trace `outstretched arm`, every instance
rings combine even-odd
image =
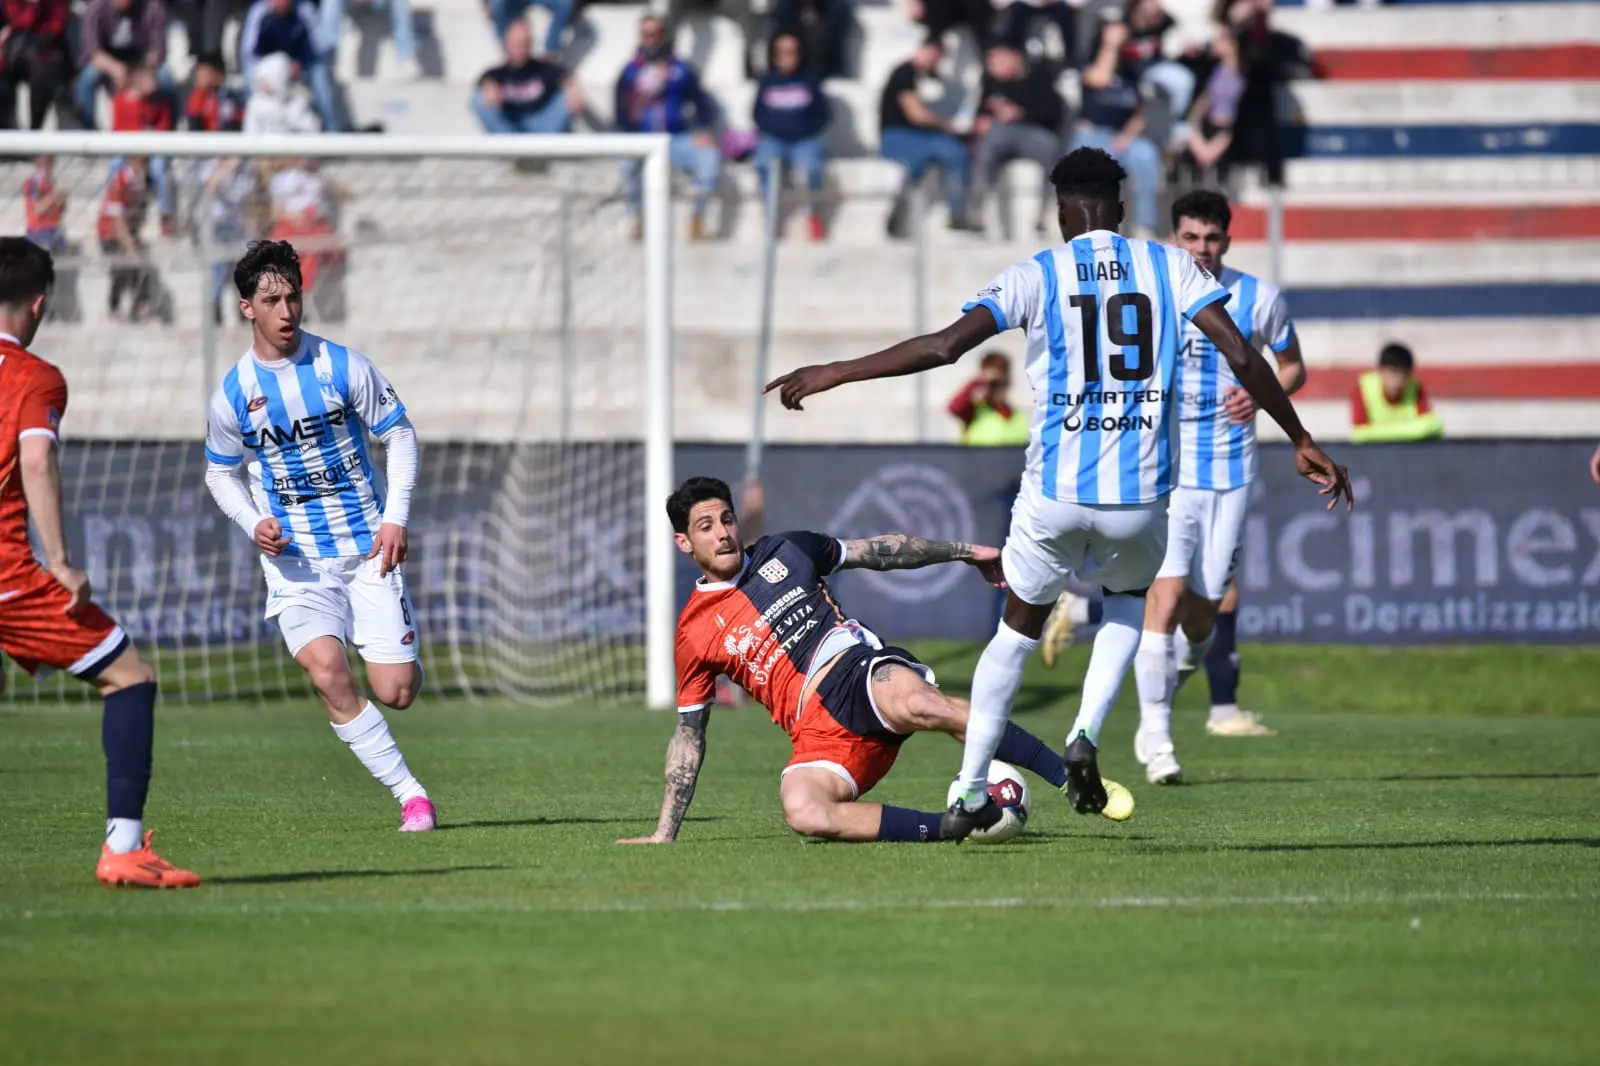
[[[706,733],[710,712],[709,706],[678,714],[678,723],[668,746],[665,773],[666,785],[663,803],[656,831],[652,836],[619,840],[623,844],[669,843],[675,840],[693,796],[706,748]]]
[[[963,355],[1001,331],[993,313],[986,305],[979,305],[966,312],[961,318],[942,331],[909,339],[880,352],[856,359],[803,367],[770,382],[763,392],[779,389],[784,407],[800,411],[802,399],[846,383],[907,375],[954,363]]]
[[[1214,302],[1201,309],[1192,320],[1222,353],[1242,386],[1260,408],[1280,426],[1294,446],[1297,467],[1302,475],[1317,484],[1322,495],[1331,495],[1330,510],[1344,497],[1348,510],[1354,506],[1346,469],[1332,461],[1314,441],[1301,423],[1278,376],[1262,355],[1241,333],[1220,302]]]
[[[976,567],[990,583],[999,587],[1004,587],[999,551],[995,548],[958,542],[931,540],[907,534],[896,533],[879,535],[868,538],[843,541],[844,557],[839,569],[859,568],[882,571],[920,568],[936,564],[959,561]]]

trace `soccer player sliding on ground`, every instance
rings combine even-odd
[[[943,732],[961,739],[967,727],[968,703],[939,692],[930,669],[903,648],[885,647],[871,631],[843,615],[824,580],[841,569],[906,570],[957,561],[976,567],[989,581],[999,583],[999,553],[992,548],[892,534],[845,542],[811,531],[764,536],[744,550],[729,486],[717,479],[697,477],[686,480],[666,503],[679,549],[692,556],[703,572],[676,626],[679,722],[668,746],[664,800],[655,834],[620,844],[668,843],[676,838],[691,800],[706,750],[706,730],[718,675],[728,677],[761,703],[791,738],[794,752],[781,777],[780,796],[786,823],[799,834],[844,841],[927,842],[966,837],[971,829],[951,833],[948,815],[857,801],[889,772],[906,737],[914,732]],[[1041,740],[1008,723],[997,738],[998,758],[1031,770],[1061,790],[1067,779],[1062,762]],[[1121,817],[1132,814],[1128,796]]]
[[[62,669],[95,687],[103,698],[102,739],[106,765],[107,826],[96,875],[105,884],[161,888],[198,886],[199,876],[175,867],[155,853],[142,820],[151,776],[156,679],[121,627],[93,602],[88,577],[72,565],[65,534],[61,475],[57,452],[59,425],[67,407],[67,383],[58,368],[28,352],[46,308],[55,277],[51,255],[22,237],[0,237],[0,648],[31,675],[42,667]],[[31,517],[49,568],[40,566],[31,549],[28,528]]]
[[[1034,651],[1051,608],[1070,576],[1105,590],[1104,618],[1086,672],[1080,708],[1064,753],[1069,798],[1080,813],[1103,810],[1108,798],[1098,769],[1096,746],[1103,721],[1141,645],[1152,655],[1173,658],[1170,635],[1143,632],[1144,598],[1166,555],[1168,505],[1180,469],[1175,388],[1181,317],[1192,321],[1221,352],[1242,386],[1294,443],[1296,467],[1336,504],[1350,495],[1347,473],[1322,451],[1303,428],[1275,373],[1223,309],[1230,294],[1184,250],[1150,241],[1122,239],[1121,166],[1099,149],[1079,149],[1061,159],[1052,172],[1063,244],[1005,270],[964,307],[964,316],[943,331],[909,340],[861,359],[801,368],[770,383],[787,407],[798,410],[805,398],[850,382],[905,375],[949,364],[998,333],[1019,326],[1027,331],[1026,369],[1036,397],[1025,470],[1001,560],[1009,593],[1001,623],[976,666],[958,797],[949,810],[945,830],[959,836],[994,824],[1001,815],[987,794],[986,769],[1005,730],[1027,657]]]
[[[433,830],[437,815],[428,794],[407,767],[381,711],[363,695],[347,665],[345,641],[352,642],[365,662],[367,682],[378,701],[393,709],[406,709],[420,692],[424,678],[417,654],[417,632],[402,570],[407,554],[406,526],[418,460],[417,437],[393,385],[361,354],[302,330],[302,279],[298,255],[287,242],[252,242],[233,273],[243,315],[252,322],[252,343],[212,398],[208,415],[206,484],[220,509],[259,546],[269,594],[266,618],[275,619],[291,653],[305,670],[328,711],[334,731],[402,806],[402,832]],[[370,462],[366,434],[370,431],[385,445],[387,478]]]

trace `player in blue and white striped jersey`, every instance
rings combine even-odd
[[[1161,244],[1120,238],[1122,167],[1102,150],[1081,148],[1062,159],[1052,171],[1064,244],[1006,270],[964,307],[963,317],[943,330],[856,360],[802,368],[771,383],[787,407],[798,409],[804,398],[850,382],[909,374],[954,362],[1002,330],[1027,330],[1027,372],[1036,397],[1027,462],[1002,560],[1009,591],[1002,622],[976,667],[958,794],[941,832],[957,838],[999,820],[987,793],[987,771],[1021,682],[1022,669],[1064,584],[1072,576],[1106,588],[1105,616],[1084,681],[1082,706],[1065,751],[1069,798],[1080,813],[1098,813],[1106,804],[1095,747],[1101,725],[1142,641],[1143,599],[1165,555],[1168,498],[1179,478],[1176,381],[1182,318],[1192,320],[1223,354],[1243,386],[1294,442],[1297,468],[1335,502],[1349,495],[1348,474],[1324,454],[1304,429],[1271,369],[1223,310],[1229,294],[1185,252]]]
[[[1162,567],[1146,601],[1145,631],[1173,634],[1175,647],[1142,649],[1134,664],[1141,705],[1141,721],[1134,750],[1152,783],[1174,783],[1182,777],[1169,730],[1172,701],[1183,680],[1208,656],[1217,628],[1218,611],[1229,592],[1240,553],[1252,484],[1258,476],[1254,405],[1210,340],[1192,327],[1185,333],[1179,375],[1182,474],[1170,506],[1168,548]],[[1305,383],[1305,367],[1284,296],[1273,284],[1224,266],[1231,210],[1224,195],[1199,189],[1179,198],[1172,206],[1173,244],[1189,252],[1207,270],[1215,272],[1230,292],[1229,313],[1242,334],[1275,353],[1279,383],[1291,394]],[[1231,694],[1215,692],[1207,730],[1218,735],[1268,735],[1272,733],[1255,715],[1239,710]],[[1225,671],[1237,671],[1234,648],[1227,646]],[[1223,626],[1225,643],[1231,644],[1232,626]]]
[[[346,662],[345,641],[353,643],[366,664],[367,682],[378,701],[397,710],[409,706],[423,687],[416,627],[404,579],[409,504],[417,472],[418,442],[400,397],[386,378],[361,354],[301,329],[302,282],[299,258],[288,242],[253,242],[234,270],[242,314],[252,322],[252,343],[212,397],[207,422],[207,486],[219,506],[261,549],[268,590],[266,617],[274,620],[326,706],[334,731],[402,805],[402,832],[435,829],[437,816],[426,791],[410,772],[381,711],[363,695]],[[369,431],[384,443],[388,478],[372,463],[368,448]]]

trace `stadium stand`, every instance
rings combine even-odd
[[[1288,164],[1281,269],[1312,369],[1304,405],[1314,430],[1333,439],[1347,432],[1346,394],[1386,340],[1401,339],[1414,348],[1450,436],[1587,434],[1600,418],[1600,362],[1592,341],[1600,282],[1600,5],[1573,3],[1403,3],[1372,7],[1313,8],[1279,4],[1273,21],[1311,46],[1321,79],[1295,83],[1305,155]],[[553,193],[571,167],[533,175],[501,167],[489,178],[443,162],[421,166],[402,194],[382,165],[333,164],[329,171],[351,194],[339,228],[347,249],[347,335],[383,353],[399,384],[432,394],[453,380],[429,365],[439,353],[413,339],[417,324],[442,331],[518,295],[493,290],[497,256],[548,227]],[[845,77],[826,82],[835,117],[827,133],[831,209],[826,243],[804,241],[798,212],[779,256],[774,369],[862,352],[910,333],[918,311],[916,244],[886,240],[883,221],[901,171],[876,155],[879,90],[923,34],[902,4],[857,4]],[[680,434],[701,439],[735,438],[746,426],[761,282],[762,221],[754,170],[742,164],[725,167],[714,240],[687,242],[682,218],[676,255]],[[480,129],[467,105],[478,75],[504,58],[478,0],[438,0],[415,4],[416,68],[395,55],[385,11],[351,5],[333,70],[354,124],[380,123],[392,132],[464,135]],[[924,321],[937,326],[998,269],[1035,251],[1036,165],[1017,161],[989,215],[987,236],[947,232],[938,193],[930,186]],[[171,324],[115,325],[104,318],[105,270],[81,270],[80,322],[54,327],[49,352],[66,366],[103,367],[108,349],[132,354],[193,348],[200,329],[200,273],[187,237],[166,238],[146,233],[172,299]],[[774,439],[905,440],[913,435],[919,396],[934,433],[943,434],[942,399],[964,379],[956,367],[922,386],[894,381],[832,398],[810,419],[769,418]],[[631,53],[642,4],[589,4],[567,50],[590,111],[576,129],[607,128],[615,78]],[[733,20],[694,14],[677,30],[678,54],[692,61],[734,127],[749,130],[755,83],[746,77],[744,40]],[[380,266],[400,262],[373,233],[436,241],[434,270],[483,274],[486,290],[479,305],[423,307]],[[1233,265],[1267,274],[1267,189],[1247,170],[1239,182]],[[946,34],[950,113],[971,115],[982,59],[964,30]],[[1172,0],[1168,55],[1203,45],[1211,32],[1209,3]],[[65,228],[80,239],[92,234],[105,171],[84,168],[73,189]],[[127,433],[153,432],[109,394],[101,405],[83,395],[106,376],[78,375],[75,412],[101,410]],[[170,27],[169,71],[181,85],[191,50],[182,24]],[[20,191],[29,166],[0,163],[0,186]],[[499,358],[534,357],[485,335],[479,347]],[[1074,70],[1058,82],[1073,112],[1082,98]],[[5,226],[22,228],[21,196],[7,198]],[[509,313],[496,320],[509,332],[536,324]],[[1055,27],[1047,28],[1042,54],[1059,55]],[[589,167],[599,180],[619,185],[613,167]],[[225,348],[244,343],[238,329],[224,327]],[[539,40],[548,14],[532,8]]]

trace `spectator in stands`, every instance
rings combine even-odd
[[[1233,33],[1239,52],[1239,66],[1245,80],[1227,161],[1262,164],[1268,185],[1282,186],[1286,161],[1292,146],[1283,135],[1296,106],[1288,82],[1312,75],[1311,53],[1300,39],[1270,26],[1271,0],[1218,0],[1213,15]]]
[[[979,375],[962,388],[949,402],[948,411],[962,424],[961,443],[970,446],[1000,446],[1025,447],[1029,440],[1029,416],[1012,408],[1008,394],[1011,381],[1011,360],[1003,352],[991,351],[982,357]]]
[[[354,0],[357,7],[371,8],[381,6],[387,7],[397,63],[396,73],[403,79],[413,80],[420,76],[421,70],[416,58],[414,16],[410,0]],[[320,27],[319,38],[324,54],[331,57],[336,55],[343,28],[346,0],[319,0]]]
[[[330,63],[331,57],[321,43],[316,7],[302,0],[255,0],[246,16],[240,32],[240,49],[246,82],[254,86],[253,71],[263,58],[276,54],[285,55],[291,61],[290,76],[309,85],[324,131],[341,130]]]
[[[639,22],[639,49],[620,74],[615,89],[615,119],[618,130],[633,133],[667,133],[671,135],[670,155],[673,168],[690,172],[694,192],[691,237],[700,240],[707,236],[704,218],[707,201],[715,191],[720,177],[721,153],[714,132],[720,118],[720,108],[702,86],[694,67],[673,56],[662,18],[647,14]],[[637,220],[641,195],[640,178],[642,163],[630,159],[622,165],[631,207]]]
[[[1414,375],[1414,356],[1403,344],[1391,343],[1382,348],[1378,361],[1378,369],[1361,375],[1351,395],[1352,442],[1356,443],[1416,441],[1441,438],[1443,434],[1442,424],[1421,384]]]
[[[176,128],[172,98],[158,85],[155,73],[141,62],[130,64],[124,86],[113,95],[111,128],[115,132],[170,132]],[[164,236],[171,236],[174,231],[175,198],[172,183],[169,179],[169,160],[163,156],[148,159],[148,180],[156,195],[161,229]],[[113,158],[110,165],[113,178],[121,164],[120,158]]]
[[[271,239],[291,241],[299,252],[304,294],[313,299],[325,318],[341,317],[329,314],[317,286],[319,277],[342,266],[343,250],[338,241],[335,210],[338,202],[347,197],[343,187],[323,174],[317,160],[306,158],[291,161],[271,176],[268,186],[271,206]]]
[[[244,113],[242,131],[246,134],[293,134],[318,132],[320,125],[307,89],[292,80],[292,60],[282,52],[266,56],[256,63],[249,80],[251,91]]]
[[[524,21],[515,21],[508,27],[504,39],[506,62],[483,73],[471,102],[472,110],[486,131],[491,134],[568,132],[573,115],[582,114],[584,104],[577,82],[558,65],[531,56],[531,30]]]
[[[64,250],[65,240],[62,224],[66,203],[66,195],[54,181],[54,157],[46,155],[36,158],[34,167],[23,187],[25,219],[25,234],[28,240],[48,251],[57,252]]]
[[[910,0],[909,12],[912,21],[924,25],[928,39],[941,41],[950,30],[964,25],[969,28],[978,47],[983,49],[990,43],[995,15],[992,0]]]
[[[1001,36],[1002,41],[1025,53],[1034,32],[1033,28],[1041,17],[1056,23],[1061,37],[1064,67],[1075,69],[1081,65],[1078,23],[1081,5],[1075,6],[1062,0],[1014,0],[1006,8]]]
[[[70,127],[75,125],[63,103],[71,80],[71,68],[67,32],[71,12],[68,0],[5,0],[0,6],[0,128],[16,128],[17,88],[25,83],[29,91],[29,129],[41,129],[51,106],[56,105],[58,127]]]
[[[513,23],[521,20],[528,9],[537,6],[545,9],[550,15],[543,51],[544,55],[553,57],[561,55],[564,36],[569,25],[573,22],[577,7],[575,0],[485,0],[485,8],[497,38],[503,41],[507,31]]]
[[[1224,185],[1223,162],[1231,147],[1245,80],[1240,68],[1238,46],[1231,32],[1224,28],[1215,34],[1211,47],[1215,62],[1189,116],[1189,131],[1186,146],[1187,157],[1195,169],[1200,184]]]
[[[109,86],[113,92],[123,89],[131,65],[142,63],[155,72],[161,87],[170,91],[172,84],[165,71],[167,10],[162,0],[91,0],[80,19],[82,66],[75,83],[74,94],[83,128],[94,129],[97,94],[102,87]]]
[[[880,99],[880,151],[884,157],[905,167],[905,177],[886,226],[890,237],[901,240],[906,236],[911,192],[931,166],[941,170],[946,190],[949,224],[952,229],[974,229],[967,217],[965,201],[970,177],[968,150],[952,121],[928,103],[943,98],[949,89],[936,72],[944,51],[938,38],[930,36],[890,75]]]
[[[191,56],[197,58],[211,54],[220,54],[223,50],[226,24],[239,0],[187,0],[179,5],[173,15],[184,23]]]
[[[760,135],[754,163],[765,189],[774,161],[802,172],[810,194],[809,227],[812,240],[822,240],[826,232],[817,197],[822,189],[825,152],[821,137],[831,118],[831,108],[816,74],[804,66],[800,37],[789,33],[778,33],[771,42],[768,70],[758,85],[753,118]]]
[[[791,34],[799,38],[806,68],[823,80],[845,76],[845,49],[852,18],[850,0],[776,0],[773,6],[774,35]]]
[[[1093,147],[1108,151],[1126,167],[1133,182],[1132,222],[1139,237],[1153,238],[1156,233],[1159,194],[1162,174],[1162,151],[1146,134],[1147,115],[1141,99],[1140,85],[1151,43],[1148,33],[1140,37],[1126,20],[1105,23],[1096,42],[1094,59],[1082,72],[1083,93],[1080,123],[1071,147]],[[1146,10],[1140,5],[1149,0],[1135,0],[1129,13]]]
[[[205,53],[196,58],[190,91],[185,110],[186,125],[189,130],[204,132],[235,132],[241,129],[245,110],[245,102],[238,93],[228,88],[226,67],[221,53]]]
[[[112,260],[108,309],[113,321],[121,321],[124,296],[129,299],[128,317],[133,322],[145,321],[157,310],[158,286],[153,267],[149,264],[139,234],[143,224],[146,201],[147,160],[133,155],[123,161],[108,184],[98,219],[97,231],[102,251]]]
[[[975,125],[977,140],[975,215],[981,220],[984,196],[996,183],[1004,164],[1016,158],[1031,159],[1043,169],[1042,188],[1036,231],[1043,236],[1054,213],[1055,199],[1048,175],[1061,154],[1065,107],[1049,72],[1040,67],[1030,67],[1022,52],[1009,45],[998,45],[988,50],[980,91],[980,106]]]
[[[209,160],[202,167],[200,173],[202,188],[200,202],[206,206],[207,216],[201,223],[210,227],[209,239],[216,257],[211,265],[214,320],[221,324],[225,307],[238,305],[231,295],[229,282],[233,266],[246,243],[262,231],[259,216],[262,192],[259,174],[254,163],[235,157]]]

